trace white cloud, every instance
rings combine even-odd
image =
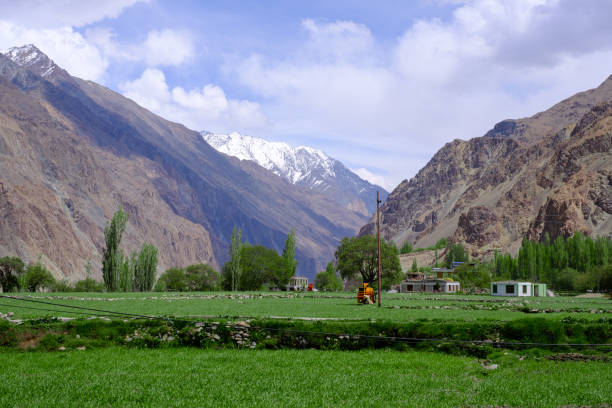
[[[16,1],[0,1],[0,19],[12,22],[24,27],[33,28],[56,28],[69,26],[79,27],[99,21],[105,18],[115,18],[126,8],[140,2],[146,2],[150,0],[113,0],[95,1],[73,0],[20,0]]]
[[[373,184],[381,186],[390,192],[395,186],[394,184],[389,182],[385,177],[379,174],[374,173],[365,168],[359,168],[357,169],[351,169],[353,172],[363,179],[368,181]]]
[[[68,27],[53,29],[35,29],[25,28],[6,21],[0,21],[0,51],[5,52],[10,47],[23,45],[31,43],[35,44],[38,48],[71,74],[81,78],[99,81],[101,80],[108,65],[108,61],[102,55],[97,48],[86,41],[81,34]]]
[[[159,66],[179,65],[194,55],[193,41],[188,33],[169,29],[165,29],[160,31],[154,30],[150,31],[144,43],[144,58],[148,65]]]
[[[99,26],[85,30],[85,38],[100,49],[106,57],[119,61],[143,61],[149,66],[173,66],[182,64],[190,60],[196,54],[193,36],[185,30],[166,29],[149,31],[143,44],[119,42],[114,31],[108,27]]]
[[[445,143],[456,138],[466,139],[482,135],[498,121],[510,117],[530,116],[577,92],[597,85],[609,75],[612,58],[611,26],[605,21],[612,11],[612,6],[594,7],[602,2],[588,1],[578,4],[565,0],[518,0],[506,1],[477,0],[458,2],[452,17],[446,21],[428,19],[416,21],[393,43],[378,41],[365,26],[350,22],[322,23],[306,19],[302,24],[309,37],[295,52],[280,59],[261,54],[247,56],[228,69],[238,80],[263,99],[263,107],[273,124],[270,137],[310,134],[331,139],[336,144],[358,144],[361,148],[394,158],[377,164],[394,184],[414,174],[427,160],[413,157],[429,157]],[[353,163],[352,167],[361,167],[349,158],[352,153],[340,151],[336,157]],[[319,148],[329,149],[320,140]]]
[[[221,88],[212,84],[208,84],[199,89],[185,90],[179,86],[170,90],[166,82],[165,76],[162,71],[154,68],[147,68],[139,79],[123,83],[119,86],[124,95],[157,114],[167,119],[181,123],[194,130],[208,130],[218,132],[227,132],[235,130],[243,132],[250,132],[257,130],[266,125],[267,120],[258,103],[242,100],[228,99]]]

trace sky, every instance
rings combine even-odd
[[[612,0],[378,0],[311,0],[307,1],[237,0],[106,0],[98,3],[79,0],[0,0],[0,52],[32,42],[71,74],[106,86],[169,120],[179,122],[192,129],[224,133],[234,131],[295,146],[306,145],[322,150],[365,178],[390,190],[403,180],[412,178],[446,142],[481,136],[502,119],[531,116],[580,91],[596,87],[612,73]]]

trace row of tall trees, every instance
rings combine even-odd
[[[290,277],[295,275],[297,267],[296,252],[296,236],[293,228],[288,235],[281,256],[274,250],[261,245],[252,245],[247,242],[242,242],[242,230],[234,228],[230,238],[229,260],[222,268],[222,289],[234,291],[243,290],[257,290],[275,288],[283,288],[288,284]]]
[[[104,285],[108,291],[151,291],[155,282],[158,260],[158,250],[154,245],[144,242],[139,252],[135,251],[127,257],[120,247],[121,241],[127,225],[128,215],[120,207],[106,226],[104,233],[106,246],[103,253],[102,272]]]
[[[513,279],[525,279],[544,282],[559,290],[581,290],[590,289],[597,290],[612,289],[612,282],[608,283],[612,263],[612,240],[607,237],[590,238],[577,231],[572,237],[566,238],[559,236],[553,242],[548,236],[541,242],[537,242],[523,239],[517,258],[507,254],[495,253],[494,259],[495,269],[495,276]]]

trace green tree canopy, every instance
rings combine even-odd
[[[20,258],[16,257],[4,257],[0,259],[0,285],[5,293],[13,290],[17,288],[19,284],[19,278],[22,274],[24,270],[24,263]]]
[[[407,254],[413,251],[413,247],[410,242],[406,241],[402,246],[400,250],[400,254]]]
[[[315,287],[320,290],[325,291],[341,291],[343,288],[343,283],[341,279],[337,277],[333,262],[329,262],[325,271],[322,271],[317,274],[315,278]]]
[[[190,291],[212,291],[219,290],[221,278],[219,273],[210,265],[201,263],[188,266],[185,269],[185,277],[186,289]]]
[[[297,264],[297,260],[295,259],[296,249],[296,237],[293,227],[287,237],[284,248],[282,252],[282,257],[283,257],[288,268],[289,277],[296,275]]]
[[[155,291],[172,291],[181,292],[187,290],[185,271],[181,268],[174,267],[165,271],[159,278],[155,286]]]
[[[451,268],[453,262],[469,262],[469,256],[467,252],[463,246],[459,243],[452,243],[449,248],[447,254],[445,258],[445,263],[447,268]]]
[[[127,213],[123,212],[121,205],[110,221],[106,226],[104,232],[106,246],[104,250],[102,264],[102,269],[104,284],[109,291],[117,291],[119,284],[120,270],[124,262],[123,257],[123,253],[120,247],[120,243],[127,224],[128,217]]]
[[[365,283],[377,284],[378,253],[376,237],[365,235],[361,237],[343,238],[335,253],[337,269],[343,279],[348,279],[355,278],[358,273]],[[387,288],[391,285],[401,281],[402,276],[397,247],[394,244],[381,240],[381,276],[383,288]]]
[[[158,258],[158,252],[156,247],[149,243],[144,243],[142,246],[137,258],[134,270],[134,286],[137,291],[150,291],[154,285],[157,270]]]
[[[242,233],[241,229],[236,230],[234,226],[230,239],[229,260],[228,264],[226,264],[229,271],[230,283],[229,289],[233,291],[238,290],[240,280],[241,272],[241,257],[242,249],[244,245],[242,242]]]
[[[55,280],[51,274],[40,262],[28,265],[22,279],[23,287],[27,290],[31,292],[36,292],[38,288],[43,287],[49,287],[55,283]]]

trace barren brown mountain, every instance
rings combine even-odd
[[[517,252],[523,237],[539,240],[547,234],[553,238],[559,235],[568,236],[578,231],[591,235],[610,235],[612,229],[612,75],[598,87],[573,96],[545,111],[525,119],[502,121],[484,136],[465,141],[455,140],[445,145],[414,178],[402,182],[390,195],[382,207],[381,218],[382,235],[400,245],[407,241],[418,247],[430,246],[443,237],[449,237],[454,241],[464,243],[474,256],[487,256],[496,248],[513,253]],[[373,234],[376,228],[373,219],[361,229],[360,234]]]
[[[220,154],[206,143],[198,133],[159,117],[109,89],[71,76],[33,46],[14,48],[7,56],[0,54],[0,256],[15,255],[34,262],[40,255],[56,276],[75,280],[84,276],[87,260],[92,259],[93,270],[99,274],[105,224],[120,204],[130,216],[123,246],[126,251],[136,250],[143,241],[151,242],[159,248],[161,271],[170,266],[182,266],[197,262],[207,262],[217,267],[225,261],[230,234],[234,226],[242,229],[244,238],[253,244],[261,244],[280,250],[290,229],[295,228],[297,240],[298,271],[311,277],[331,259],[339,238],[354,234],[363,222],[362,216],[339,208],[321,196],[292,185],[261,167]]]

